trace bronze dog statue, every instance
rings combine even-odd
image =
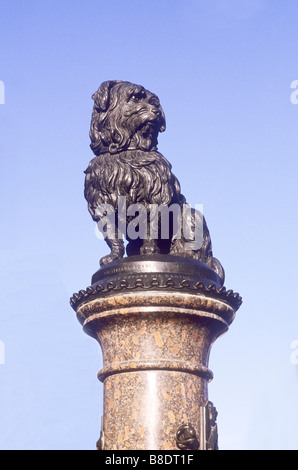
[[[95,155],[85,172],[85,197],[88,203],[88,209],[93,219],[97,222],[109,219],[110,223],[101,224],[101,228],[111,252],[99,261],[102,266],[124,256],[125,251],[123,237],[129,242],[126,248],[128,256],[139,254],[143,255],[158,253],[190,257],[205,263],[215,271],[224,283],[224,271],[219,261],[213,257],[210,236],[205,219],[199,211],[191,209],[187,224],[183,224],[185,214],[182,210],[186,205],[186,199],[181,193],[179,182],[172,172],[171,165],[157,149],[159,132],[163,132],[166,127],[165,116],[157,96],[141,86],[124,81],[105,81],[92,97],[94,101],[90,132],[91,148]],[[133,219],[132,214],[120,214],[119,199],[124,200],[126,207],[145,207],[147,223],[144,236],[137,239],[127,233],[126,228]],[[180,214],[169,217],[167,236],[161,236],[161,220],[160,211],[154,223],[150,218],[153,208],[181,208]],[[201,232],[201,243],[192,250],[196,230],[199,225]],[[184,231],[177,232],[178,222],[184,226]],[[148,227],[152,228],[156,236],[152,237]],[[107,208],[112,208],[113,217],[109,214]]]

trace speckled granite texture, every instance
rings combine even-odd
[[[208,283],[209,268],[205,265],[183,260],[180,265],[178,257],[167,258],[165,262],[159,263],[160,257],[145,262],[122,260],[95,274],[92,286],[72,296],[71,303],[85,332],[95,338],[100,344],[103,357],[103,367],[97,375],[104,386],[103,420],[99,448],[106,450],[179,450],[177,443],[177,430],[183,424],[191,426],[200,438],[205,434],[205,448],[212,448],[203,426],[208,427],[204,422],[202,410],[208,404],[208,383],[214,376],[208,368],[210,349],[215,340],[229,328],[241,303],[241,297],[222,287],[212,272]],[[216,427],[213,422],[213,442]]]
[[[175,436],[179,425],[189,423],[200,433],[199,408],[208,402],[207,384],[212,378],[212,372],[207,368],[211,345],[219,335],[226,331],[234,316],[234,311],[228,304],[203,296],[184,293],[164,293],[151,291],[144,293],[140,292],[92,300],[81,305],[78,309],[77,314],[87,333],[95,337],[101,346],[103,355],[103,368],[97,376],[104,384],[104,412],[103,429],[105,450],[130,449],[141,449],[158,450],[177,449]]]

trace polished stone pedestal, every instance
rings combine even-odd
[[[161,255],[120,259],[102,268],[92,277],[92,285],[72,297],[71,303],[85,332],[95,338],[101,346],[103,357],[103,368],[97,375],[104,385],[103,419],[101,436],[97,447],[104,450],[142,450],[217,449],[216,410],[208,400],[208,383],[212,378],[212,373],[208,368],[210,350],[214,341],[228,329],[241,303],[239,295],[225,289],[216,274],[205,265],[192,259]]]

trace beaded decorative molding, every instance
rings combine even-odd
[[[117,278],[102,280],[101,282],[88,287],[84,290],[80,290],[78,293],[74,293],[70,300],[70,304],[75,311],[79,305],[94,298],[111,296],[118,292],[124,292],[140,290],[141,291],[155,290],[160,291],[184,291],[193,294],[202,294],[214,297],[226,302],[237,311],[242,303],[242,297],[231,290],[227,290],[224,286],[218,287],[214,284],[206,285],[200,281],[196,281],[192,279],[184,278],[178,275],[174,276],[157,275],[157,273],[145,273],[147,274],[138,273],[137,276],[129,275],[125,278]]]

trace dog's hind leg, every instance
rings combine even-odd
[[[123,257],[125,252],[124,244],[122,236],[119,235],[117,227],[114,225],[108,224],[103,232],[104,237],[107,244],[111,250],[111,253],[107,255],[100,259],[100,265],[103,266],[112,262],[112,261]]]
[[[115,211],[112,205],[106,204],[99,204],[96,208],[89,202],[88,208],[93,220],[97,222],[97,228],[102,234],[105,240],[111,251],[111,253],[107,255],[100,259],[100,265],[103,266],[112,262],[113,260],[121,258],[124,256],[125,251],[122,233],[117,227],[118,223],[118,219],[116,217]]]
[[[142,241],[141,239],[140,254],[143,255],[151,255],[160,253],[160,249],[158,245],[158,233],[159,219],[158,217],[154,218],[153,216],[151,219],[151,212],[147,209],[147,221],[146,228],[145,232],[146,236]]]
[[[100,259],[100,264],[101,266],[105,266],[107,264],[112,262],[113,260],[121,258],[124,256],[125,249],[124,248],[124,244],[123,240],[106,238],[105,240],[111,250],[111,253],[107,255]]]

